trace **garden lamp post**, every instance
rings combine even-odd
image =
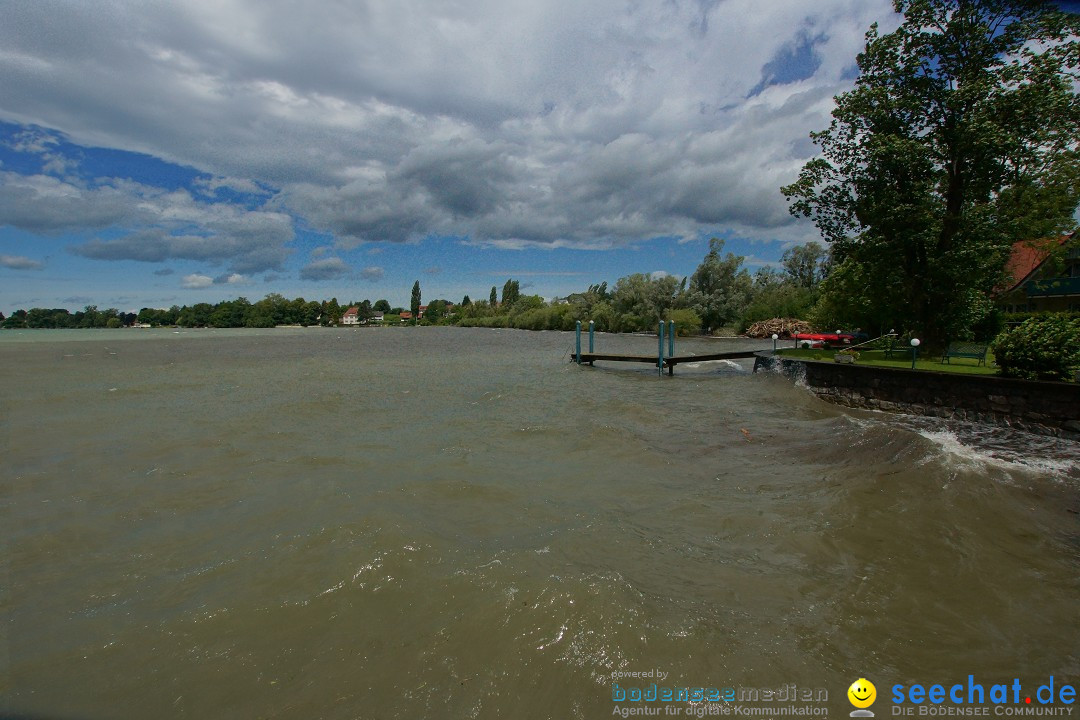
[[[771,338],[773,342],[773,353],[775,354],[777,347],[777,341],[779,336],[775,333],[771,335]]]
[[[912,349],[913,354],[912,361],[912,370],[916,369],[915,368],[918,350],[918,348],[921,342],[918,338],[912,338],[910,342]]]

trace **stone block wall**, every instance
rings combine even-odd
[[[991,376],[919,371],[787,358],[762,352],[755,360],[755,371],[768,370],[803,379],[810,390],[824,399],[847,406],[1000,424],[1055,436],[1080,439],[1080,384],[1021,380]]]

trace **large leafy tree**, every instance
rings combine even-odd
[[[1080,62],[1077,16],[1059,11],[1043,0],[894,0],[894,8],[904,19],[897,31],[880,36],[876,25],[869,30],[854,89],[837,97],[830,128],[812,135],[821,155],[804,166],[796,183],[783,188],[795,215],[811,218],[832,248],[835,269],[824,284],[823,305],[854,314],[848,322],[890,325],[916,332],[935,345],[966,334],[990,309],[989,296],[1001,281],[1012,242],[1058,233],[1071,226],[1080,196],[1080,104],[1075,90]]]
[[[788,280],[795,286],[811,290],[815,288],[828,273],[829,259],[829,252],[817,242],[811,242],[804,245],[795,246],[784,252],[781,262]]]
[[[659,321],[669,319],[672,310],[684,307],[684,282],[672,275],[659,275],[655,276],[638,273],[619,278],[611,295],[611,302],[617,316],[617,328],[621,331],[630,331],[655,329]]]
[[[707,332],[736,321],[749,302],[754,282],[748,272],[742,268],[743,257],[729,253],[721,257],[725,242],[718,238],[711,238],[709,251],[691,277],[688,302],[690,307],[702,320],[703,329]]]
[[[434,300],[429,302],[424,316],[426,320],[432,323],[436,323],[447,314],[447,310],[446,301],[442,300]]]

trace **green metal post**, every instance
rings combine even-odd
[[[577,320],[576,325],[576,361],[579,366],[582,362],[581,353],[581,322]]]
[[[661,321],[658,328],[658,374],[662,375],[664,363],[663,364],[664,356],[664,333],[665,323]]]
[[[669,322],[668,350],[668,357],[674,357],[674,348],[675,328],[675,324],[673,320]]]

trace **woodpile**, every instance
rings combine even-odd
[[[798,333],[804,333],[812,331],[809,323],[795,318],[773,318],[773,319],[756,322],[746,329],[745,335],[752,338],[769,338],[776,333],[780,338],[789,338]]]

